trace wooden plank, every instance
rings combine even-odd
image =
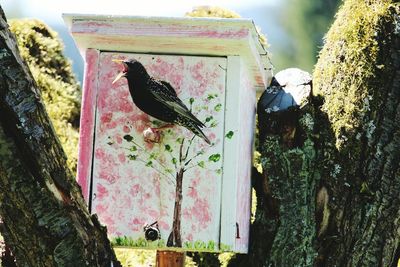
[[[257,88],[264,89],[270,75],[265,71],[271,68],[269,61],[265,59],[267,52],[260,43],[256,29],[252,20],[248,19],[195,18],[185,18],[114,16],[63,14],[63,17],[80,49],[93,48],[109,51],[175,54],[177,53],[189,55],[227,56],[236,55],[242,56],[248,65],[254,78],[252,80]]]
[[[185,265],[185,257],[186,253],[185,252],[167,251],[163,251],[157,250],[156,259],[156,267],[184,267]]]
[[[237,186],[237,180],[241,163],[241,159],[242,155],[239,154],[240,145],[240,139],[239,134],[241,125],[239,113],[240,113],[240,101],[238,93],[240,90],[241,60],[239,56],[228,56],[227,75],[225,113],[225,126],[224,135],[232,135],[231,138],[224,138],[224,163],[222,187],[221,217],[220,244],[220,249],[223,250],[235,251],[236,221]]]
[[[95,49],[87,49],[85,53],[85,68],[82,100],[80,124],[80,135],[78,153],[78,159],[77,180],[82,189],[83,195],[87,203],[89,200],[92,162],[93,156],[93,150],[95,119],[95,112],[98,76],[97,76],[99,65],[99,51]]]
[[[240,140],[239,156],[241,154],[241,167],[238,174],[236,195],[239,200],[236,204],[236,224],[236,229],[235,252],[247,253],[248,247],[250,223],[251,203],[251,171],[253,163],[253,150],[255,130],[256,93],[254,86],[250,80],[251,78],[247,69],[241,68],[241,76],[239,97],[240,101],[239,119],[241,123],[239,136]]]

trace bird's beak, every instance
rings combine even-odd
[[[112,84],[116,83],[119,79],[125,75],[125,72],[123,71],[119,73],[115,78],[112,83]]]
[[[127,71],[127,67],[124,62],[123,60],[119,59],[115,59],[111,60],[114,62],[121,63],[124,65],[124,70],[119,73],[112,82],[112,84],[116,83],[121,77],[125,77],[123,76],[125,75]]]

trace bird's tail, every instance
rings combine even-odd
[[[180,124],[185,127],[196,135],[203,139],[207,144],[211,145],[211,142],[208,137],[204,134],[199,125],[198,125],[194,122],[186,119],[184,123],[181,122]]]

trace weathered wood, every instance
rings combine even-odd
[[[181,267],[185,266],[185,254],[187,254],[183,252],[167,251],[157,251],[156,260],[156,267]]]
[[[93,158],[93,150],[95,130],[96,102],[98,79],[97,73],[99,69],[99,62],[100,52],[95,49],[87,49],[85,56],[85,63],[84,88],[88,89],[83,91],[80,127],[80,134],[78,155],[79,161],[77,169],[77,180],[82,189],[82,193],[86,201],[89,203]]]
[[[66,157],[58,140],[40,98],[40,94],[28,69],[19,55],[14,37],[10,32],[5,18],[3,15],[0,19],[0,86],[0,201],[0,214],[4,222],[2,233],[15,254],[19,266],[108,266],[112,263],[116,266],[120,266],[108,241],[105,228],[101,226],[95,216],[91,216],[88,212],[79,187],[72,174],[66,166]],[[0,14],[4,14],[0,7]]]
[[[250,81],[257,89],[263,89],[269,78],[271,68],[266,51],[259,41],[256,29],[252,20],[248,19],[197,18],[146,17],[99,15],[63,14],[64,19],[68,25],[72,34],[79,45],[82,52],[89,48],[95,48],[105,51],[112,51],[142,53],[195,55],[222,56],[241,56],[249,67],[251,77]]]

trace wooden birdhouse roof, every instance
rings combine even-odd
[[[165,17],[148,17],[126,16],[68,14],[64,14],[63,17],[82,54],[88,47],[105,51],[132,52],[140,53],[194,55],[203,56],[240,56],[251,73],[255,88],[264,89],[271,75],[271,68],[267,56],[267,52],[260,42],[258,33],[253,21],[249,19],[199,18],[193,18],[183,17],[179,18]]]

